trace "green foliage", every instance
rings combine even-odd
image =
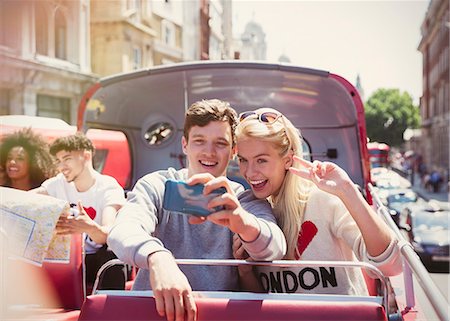
[[[413,100],[410,94],[406,92],[400,93],[399,89],[389,89],[381,88],[371,95],[365,105],[365,114],[367,130],[367,136],[373,141],[384,142],[392,146],[400,146],[403,142],[403,132],[408,128],[419,128],[420,116],[419,108],[413,104]]]

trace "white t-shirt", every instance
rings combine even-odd
[[[392,242],[384,252],[376,257],[372,257],[368,254],[360,231],[356,223],[340,199],[314,187],[308,199],[301,231],[298,238],[298,250],[301,256],[299,260],[324,261],[363,261],[373,264],[387,276],[399,274],[402,268],[401,258],[397,244],[398,240],[394,236]],[[367,288],[360,268],[323,267],[298,267],[286,268],[257,266],[256,275],[264,289],[268,292],[326,294],[336,294],[367,295]]]
[[[88,214],[94,221],[100,225],[102,224],[102,214],[105,207],[111,205],[122,205],[126,202],[123,189],[113,177],[105,175],[95,172],[95,184],[85,192],[78,192],[73,182],[68,183],[63,174],[59,173],[58,175],[43,182],[42,185],[46,190],[49,195],[59,199],[67,200],[69,203],[77,205],[78,201],[80,201]],[[85,249],[87,254],[94,253],[100,248],[102,247],[102,244],[97,244],[86,235],[85,244]]]

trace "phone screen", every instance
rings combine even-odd
[[[185,182],[172,180],[167,180],[165,184],[165,190],[163,204],[163,208],[167,210],[179,213],[201,216],[206,216],[214,212],[221,210],[223,208],[215,208],[212,212],[207,206],[210,200],[226,192],[225,188],[221,188],[213,191],[207,195],[203,195],[203,191],[204,185],[200,184],[188,186]]]

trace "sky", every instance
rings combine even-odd
[[[246,24],[252,20],[260,24],[266,34],[267,54],[267,61],[277,61],[281,54],[287,55],[293,64],[305,67],[324,70],[340,75],[355,85],[359,73],[364,93],[364,100],[368,99],[373,92],[380,88],[397,88],[410,94],[417,105],[422,94],[422,55],[417,49],[421,39],[420,29],[430,0],[402,1],[323,1],[317,0],[303,1],[299,0],[279,1],[233,0],[233,37],[238,37],[244,32]]]

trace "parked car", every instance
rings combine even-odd
[[[404,222],[400,222],[399,226],[406,231],[409,239],[416,252],[426,267],[430,271],[449,271],[450,257],[449,249],[450,239],[449,223],[450,221],[450,207],[444,203],[433,202],[420,206],[405,207],[401,215],[404,216]]]
[[[401,190],[396,190],[392,192],[387,196],[386,200],[386,204],[389,209],[390,214],[397,226],[399,225],[399,219],[401,211],[407,206],[417,202],[418,198],[417,194],[413,191],[409,189],[399,189]]]

